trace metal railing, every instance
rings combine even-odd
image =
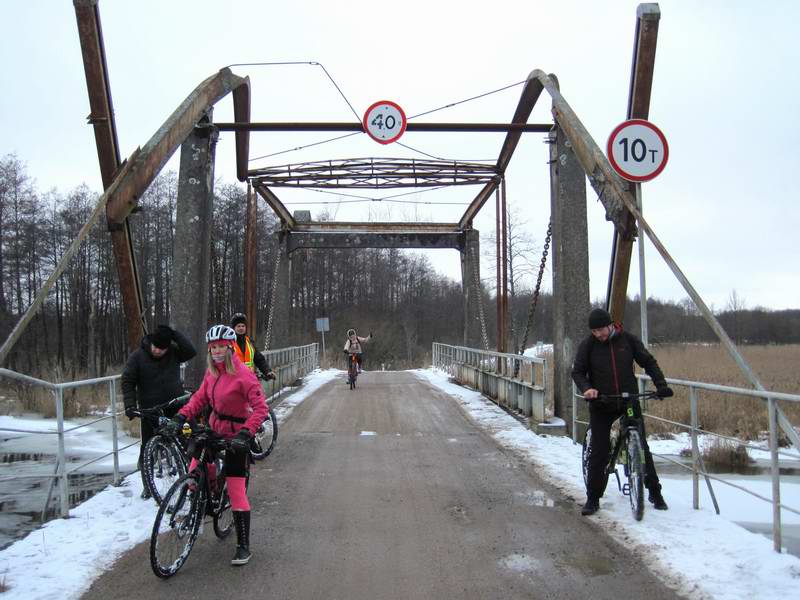
[[[719,515],[719,506],[710,481],[714,480],[772,504],[772,526],[773,548],[781,553],[782,545],[781,509],[800,515],[800,509],[791,507],[782,503],[780,497],[780,474],[779,455],[796,459],[800,458],[800,446],[797,433],[775,403],[779,400],[796,403],[800,403],[800,395],[743,388],[667,378],[667,382],[671,387],[688,387],[691,423],[681,423],[650,414],[643,408],[643,415],[647,418],[687,430],[690,434],[692,460],[690,466],[670,457],[653,453],[653,455],[692,472],[693,490],[693,508],[699,509],[699,477],[703,476],[716,511]],[[772,486],[772,497],[768,498],[739,485],[709,473],[706,469],[699,449],[698,436],[701,434],[727,440],[751,449],[763,450],[763,448],[744,440],[703,429],[699,426],[698,393],[700,391],[718,392],[763,400],[766,406],[769,426],[770,469]],[[579,394],[573,384],[572,422],[573,442],[579,443],[576,424],[588,425],[587,421],[578,420],[578,399],[583,400],[583,396]],[[781,429],[794,445],[796,450],[792,452],[778,449],[778,434]],[[644,391],[646,382],[651,378],[640,373],[637,377],[640,391]]]
[[[433,366],[446,372],[459,382],[470,386],[493,400],[498,404],[512,410],[517,411],[539,423],[545,422],[545,400],[547,396],[547,364],[544,358],[480,350],[472,348],[448,345],[434,342],[432,350]]]
[[[0,367],[0,376],[20,382],[49,390],[53,393],[56,413],[56,431],[46,431],[15,428],[0,428],[0,431],[34,434],[56,435],[58,439],[55,474],[49,475],[45,474],[29,475],[18,475],[2,478],[4,482],[14,480],[50,478],[53,483],[57,482],[59,489],[59,512],[61,517],[67,517],[69,513],[69,476],[86,467],[110,456],[113,457],[113,484],[118,485],[121,480],[119,464],[119,453],[128,448],[137,445],[139,441],[120,447],[118,437],[118,418],[124,414],[118,411],[117,388],[117,381],[121,379],[121,375],[116,375],[62,383],[53,383]],[[284,385],[291,385],[306,374],[314,370],[319,364],[318,343],[308,345],[272,350],[264,353],[271,368],[276,375],[276,379],[268,398],[278,397]],[[65,428],[64,417],[64,391],[77,388],[107,384],[108,404],[108,414],[73,427]],[[67,452],[66,435],[80,429],[88,427],[105,420],[110,420],[112,430],[110,451],[78,465],[67,469],[66,456]],[[43,521],[50,499],[49,493],[43,512]]]

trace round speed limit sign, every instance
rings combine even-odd
[[[376,141],[382,144],[389,144],[399,139],[405,131],[407,124],[405,113],[399,105],[387,100],[376,102],[369,107],[365,113],[363,119],[363,126],[365,131]]]
[[[668,160],[669,151],[667,141],[663,133],[654,125],[648,121],[641,119],[632,119],[622,123],[615,128],[609,137],[607,147],[607,155],[612,166],[620,176],[630,181],[637,182],[649,181],[659,175],[665,167]]]

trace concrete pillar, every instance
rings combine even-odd
[[[579,343],[589,332],[586,321],[590,305],[589,289],[587,207],[586,202],[586,175],[561,127],[549,133],[550,152],[552,240],[551,247],[553,282],[554,318],[553,328],[554,336],[554,414],[567,422],[567,430],[571,432],[572,381],[570,373],[575,352]],[[586,409],[582,401],[579,405],[579,414],[586,416]]]
[[[195,390],[201,382],[206,367],[205,354],[205,335],[208,325],[208,302],[210,282],[210,259],[213,205],[214,159],[218,132],[211,122],[212,113],[210,109],[182,144],[180,159],[170,305],[171,311],[171,325],[181,331],[191,339],[198,351],[198,356],[187,364],[185,375],[185,386]]]
[[[464,231],[464,246],[461,251],[461,262],[464,320],[463,345],[468,347],[483,348],[481,337],[481,326],[478,303],[482,299],[476,294],[475,279],[476,271],[480,282],[480,247],[479,234],[477,230],[470,229]]]
[[[274,291],[270,286],[270,314],[268,320],[268,329],[266,342],[271,349],[289,346],[290,299],[291,281],[290,256],[288,252],[288,234],[279,231],[275,236],[275,246],[278,256],[272,256],[273,260],[278,260],[277,267],[277,273],[271,284],[275,286]]]

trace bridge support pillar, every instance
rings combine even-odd
[[[214,160],[218,132],[211,122],[212,110],[200,120],[181,146],[170,305],[172,326],[183,332],[194,344],[198,351],[197,357],[188,363],[185,374],[185,385],[196,390],[202,380],[206,368],[205,353],[205,335],[208,317],[208,302],[210,282],[210,260],[213,202]]]
[[[481,326],[478,303],[482,301],[476,290],[476,278],[478,283],[478,291],[480,287],[480,250],[479,231],[471,229],[464,230],[464,244],[461,250],[461,262],[464,320],[463,345],[469,347],[482,348],[481,333]]]
[[[289,346],[290,321],[291,271],[290,255],[288,251],[289,235],[284,232],[277,232],[275,236],[275,251],[279,253],[279,259],[277,265],[277,272],[273,275],[277,280],[272,283],[276,286],[275,291],[270,302],[270,312],[271,329],[268,333],[269,338],[267,342],[270,348]],[[268,321],[268,330],[270,325]]]
[[[549,134],[550,154],[552,239],[551,249],[552,255],[554,318],[553,326],[554,344],[554,415],[566,420],[568,433],[572,430],[571,414],[572,390],[571,368],[575,352],[582,338],[588,334],[586,319],[590,305],[589,296],[588,239],[585,173],[561,127],[557,128]],[[579,403],[579,419],[586,416],[584,403]]]

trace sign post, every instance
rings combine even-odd
[[[365,132],[374,140],[382,144],[389,144],[399,139],[406,129],[407,121],[403,109],[397,104],[391,101],[385,100],[373,103],[366,111],[363,118],[363,127]]]
[[[654,124],[642,119],[630,119],[620,124],[612,131],[607,144],[607,155],[612,166],[620,176],[634,183],[633,189],[637,208],[641,214],[642,210],[641,191],[641,182],[653,179],[662,172],[668,160],[669,150],[666,137]],[[644,238],[641,234],[638,241],[639,252],[640,307],[642,341],[646,348],[648,344],[647,301],[644,250]]]
[[[322,358],[325,359],[326,358],[325,347],[325,343],[324,332],[330,330],[329,322],[329,318],[326,317],[322,318],[316,318],[316,330],[322,334]],[[322,366],[322,359],[320,362],[320,366]]]

